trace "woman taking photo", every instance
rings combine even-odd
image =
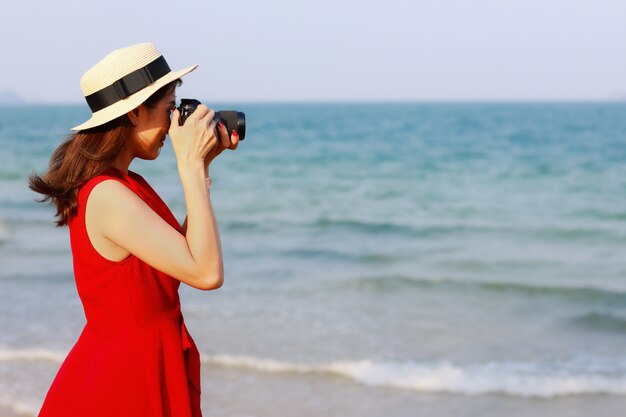
[[[30,176],[30,187],[56,206],[57,226],[68,225],[77,291],[83,305],[87,323],[59,370],[47,394],[39,417],[112,417],[117,416],[200,417],[200,359],[198,350],[184,323],[178,292],[180,282],[202,290],[218,289],[223,283],[223,266],[219,231],[210,200],[209,164],[225,149],[236,149],[239,138],[234,130],[230,136],[223,124],[215,126],[213,111],[201,104],[180,127],[178,111],[175,107],[175,91],[181,77],[195,69],[197,65],[173,72],[153,44],[138,44],[112,52],[85,73],[81,80],[81,87],[93,116],[86,122],[71,129],[77,131],[56,149],[45,174]],[[171,140],[185,197],[187,217],[181,226],[163,201],[140,175],[127,169],[134,158],[153,160],[157,158],[168,133]]]

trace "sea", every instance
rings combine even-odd
[[[202,355],[202,404],[204,416],[237,417],[410,417],[573,416],[616,417],[626,415],[626,102],[438,102],[382,103],[208,103],[214,109],[234,109],[246,112],[247,134],[236,151],[226,151],[212,164],[212,200],[220,228],[225,266],[225,284],[215,291],[201,291],[181,284],[181,303],[187,326]],[[28,174],[45,172],[51,153],[89,113],[84,105],[24,105],[0,107],[0,404],[26,416],[36,416],[53,378],[86,322],[73,277],[68,229],[54,226],[54,208],[38,202],[27,186]],[[182,222],[186,206],[169,139],[156,161],[133,161],[130,168],[150,183]]]

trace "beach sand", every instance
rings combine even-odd
[[[19,414],[10,408],[0,406],[0,417],[24,417],[28,415],[26,414]]]

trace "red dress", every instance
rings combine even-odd
[[[181,312],[178,290],[179,281],[155,269],[132,254],[124,260],[116,262],[105,259],[91,245],[85,226],[85,209],[87,198],[94,186],[106,179],[118,180],[133,191],[167,222],[182,233],[181,227],[164,202],[141,176],[131,171],[126,175],[113,167],[91,179],[82,186],[78,194],[78,213],[69,222],[70,236],[77,290],[83,306],[87,322],[77,341],[62,364],[47,394],[38,417],[201,417],[200,398],[200,357],[196,345],[185,326]]]

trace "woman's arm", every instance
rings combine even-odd
[[[206,290],[218,288],[223,284],[223,262],[219,232],[205,180],[206,173],[205,164],[217,141],[214,132],[213,112],[204,106],[199,106],[182,127],[174,124],[170,127],[170,136],[176,155],[188,212],[186,234],[182,235],[166,222],[132,191],[116,180],[106,180],[94,187],[88,199],[86,210],[86,224],[90,235],[95,234],[91,242],[100,242],[122,254],[133,254],[155,268],[193,287]],[[176,121],[179,114],[175,111],[172,116]]]
[[[90,234],[95,234],[96,239],[91,239],[97,249],[97,236],[101,236],[116,246],[137,257],[157,269],[195,288],[206,290],[219,288],[223,282],[223,264],[219,232],[210,200],[209,191],[205,188],[203,174],[195,175],[191,168],[181,172],[189,215],[189,224],[187,236],[181,234],[164,220],[131,190],[117,180],[106,180],[95,186],[88,199],[86,223]]]
[[[205,158],[204,163],[205,177],[209,178],[209,166],[213,159],[215,159],[223,150],[228,149],[234,150],[238,147],[239,137],[235,129],[229,138],[229,134],[224,124],[220,122],[218,125],[218,129],[220,137],[220,142],[215,145],[209,152]],[[187,231],[188,216],[186,216],[181,226],[184,234],[185,236]]]

